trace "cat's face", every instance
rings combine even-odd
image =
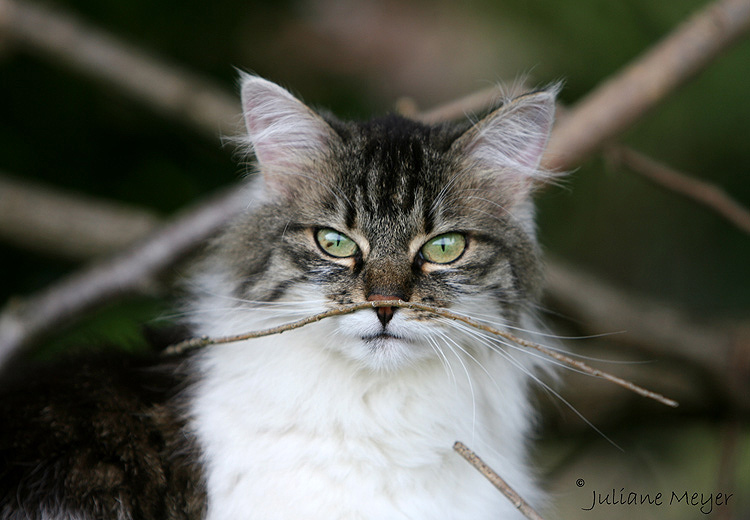
[[[257,157],[264,184],[263,206],[236,225],[223,242],[238,281],[235,297],[251,302],[306,300],[320,302],[324,307],[375,300],[397,299],[445,307],[460,312],[494,318],[494,322],[514,323],[535,302],[539,286],[539,273],[529,196],[552,119],[554,94],[544,91],[509,103],[475,125],[430,127],[394,116],[359,124],[324,120],[279,87],[256,77],[244,78],[243,99],[250,143]],[[347,356],[375,369],[393,368],[440,355],[437,342],[446,341],[446,321],[426,312],[387,307],[336,317],[338,339],[331,344]]]

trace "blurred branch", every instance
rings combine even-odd
[[[112,202],[69,193],[0,175],[0,238],[33,250],[56,255],[75,260],[87,260],[123,247],[144,236],[155,227],[158,221],[157,216],[147,211]]]
[[[551,260],[547,265],[548,277],[547,292],[557,308],[584,324],[585,332],[596,333],[624,330],[628,333],[611,339],[637,348],[657,358],[680,360],[699,368],[714,385],[722,390],[722,399],[736,409],[750,410],[750,330],[737,323],[699,323],[673,306],[664,305],[633,296],[609,286],[597,278],[572,269]],[[235,187],[226,193],[187,210],[167,224],[162,225],[144,241],[109,259],[86,268],[40,293],[24,300],[10,303],[0,317],[0,361],[24,345],[32,342],[47,332],[108,301],[147,290],[159,283],[159,279],[190,251],[203,242],[227,220],[241,211],[246,205],[244,190]],[[124,219],[119,225],[128,225]]]
[[[48,58],[61,61],[81,73],[105,81],[159,111],[189,123],[203,133],[216,137],[222,132],[234,133],[240,124],[235,98],[206,80],[154,59],[142,51],[84,23],[69,14],[39,6],[24,0],[0,0],[0,36],[25,45]],[[554,130],[546,156],[546,166],[551,169],[566,170],[578,165],[607,142],[623,132],[675,89],[706,67],[722,52],[742,37],[750,28],[750,0],[718,0],[698,13],[640,58],[601,85],[570,110]],[[488,89],[419,115],[420,119],[430,122],[455,118],[487,106],[498,96]]]
[[[704,8],[619,73],[611,77],[571,108],[567,116],[562,119],[551,137],[545,157],[545,166],[550,169],[564,171],[576,166],[631,126],[667,96],[713,62],[721,52],[729,48],[750,30],[750,0],[718,0]]]
[[[84,75],[105,82],[159,112],[188,124],[197,130],[214,138],[227,133],[235,135],[240,120],[234,96],[226,94],[223,89],[200,77],[155,59],[139,49],[87,24],[68,13],[24,0],[0,0],[0,36],[6,45],[15,44],[26,48],[57,64],[61,63]]]
[[[493,105],[502,97],[498,87],[494,86],[468,95],[462,98],[447,103],[429,110],[419,113],[412,106],[411,110],[415,113],[408,113],[409,104],[406,105],[405,115],[416,119],[427,124],[433,124],[445,121],[463,119],[469,114],[476,113]]]
[[[658,184],[668,189],[685,196],[711,209],[745,232],[750,234],[750,211],[738,203],[718,187],[710,183],[699,180],[661,164],[640,153],[622,146],[610,146],[606,152],[607,158],[616,164],[622,165]]]
[[[141,242],[110,258],[84,268],[39,293],[21,301],[11,301],[0,315],[0,364],[25,345],[93,308],[126,295],[147,291],[158,284],[158,278],[173,267],[247,205],[247,193],[243,188],[234,187],[184,210],[181,214],[161,226]]]

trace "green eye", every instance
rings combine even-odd
[[[464,236],[458,233],[447,233],[434,238],[425,243],[422,247],[420,251],[424,259],[430,262],[438,264],[446,264],[454,261],[459,258],[465,249],[466,243]]]
[[[324,228],[316,231],[316,240],[323,251],[332,256],[339,258],[345,258],[354,256],[358,251],[358,246],[354,241],[345,235],[329,228]]]

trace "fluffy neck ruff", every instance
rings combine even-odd
[[[396,370],[375,372],[347,358],[330,345],[337,340],[335,320],[326,320],[295,331],[235,344],[211,347],[197,356],[194,367],[198,377],[192,389],[191,426],[202,450],[208,489],[209,519],[241,518],[376,519],[518,518],[514,507],[451,449],[456,439],[468,443],[524,497],[532,502],[539,496],[524,462],[530,421],[527,394],[527,375],[503,357],[465,339],[463,348],[473,356],[450,354]],[[199,333],[214,336],[263,328],[248,310],[223,315],[220,321],[205,313]]]

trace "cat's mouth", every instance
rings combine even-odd
[[[360,336],[362,341],[373,351],[385,349],[389,351],[394,348],[404,348],[408,344],[413,342],[409,338],[396,334],[385,331],[379,333]]]
[[[362,341],[372,341],[393,340],[402,340],[406,339],[401,336],[384,331],[377,334],[361,336]]]

